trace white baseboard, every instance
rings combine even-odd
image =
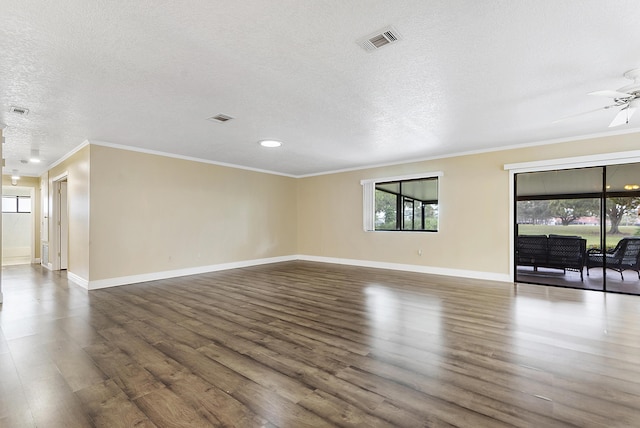
[[[74,273],[70,271],[67,271],[67,279],[86,289],[89,289],[89,281]]]
[[[304,255],[292,255],[268,258],[257,259],[203,266],[173,270],[95,280],[87,280],[71,272],[67,272],[68,279],[88,290],[92,290],[130,284],[212,272],[281,262],[298,260],[384,269],[404,271],[448,276],[513,283],[511,275],[497,273],[456,269],[417,265],[381,262],[364,260],[338,258]]]
[[[418,265],[393,263],[362,260],[303,255],[298,255],[296,259],[307,261],[338,264],[383,269],[405,271],[438,275],[458,277],[512,283],[513,281],[510,275],[497,273],[446,268]]]
[[[31,260],[30,257],[4,257],[3,256],[1,265],[4,266],[22,265],[29,264]]]
[[[282,256],[226,263],[204,266],[150,273],[88,281],[86,289],[93,290],[110,287],[171,278],[225,270],[239,268],[296,260],[296,256]]]

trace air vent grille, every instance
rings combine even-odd
[[[369,52],[371,52],[383,47],[401,40],[401,37],[397,30],[391,26],[388,26],[369,35],[359,40],[358,39],[358,44],[364,49]]]
[[[218,114],[216,115],[211,117],[207,120],[219,123],[223,123],[233,119],[233,117],[223,114]]]
[[[27,115],[29,111],[29,109],[21,107],[15,106],[11,106],[9,110],[11,112],[20,115]]]

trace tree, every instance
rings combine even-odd
[[[550,201],[548,208],[551,216],[558,218],[561,220],[563,226],[567,226],[579,218],[596,214],[598,211],[598,201],[593,199],[559,199]]]
[[[379,190],[376,190],[375,194],[376,204],[375,208],[376,220],[376,229],[389,230],[395,230],[397,227],[397,195]]]
[[[615,197],[613,198],[607,198],[606,212],[611,224],[611,228],[608,234],[620,234],[619,227],[620,224],[624,215],[637,209],[640,205],[640,197]]]
[[[541,200],[536,200],[532,201],[518,201],[517,206],[517,220],[519,224],[541,224],[546,223],[546,220],[551,216],[549,213],[549,201]]]

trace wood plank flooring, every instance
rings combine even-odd
[[[86,292],[66,280],[64,273],[49,272],[37,266],[8,266],[2,272],[4,303],[0,311],[0,427],[326,427],[337,426],[374,427],[640,427],[640,297],[522,284],[518,285],[307,262],[288,262]]]

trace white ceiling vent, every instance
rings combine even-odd
[[[383,47],[401,40],[401,37],[397,30],[391,26],[388,26],[371,34],[361,39],[357,42],[362,48],[369,52],[377,50]]]
[[[233,119],[233,117],[223,114],[218,114],[216,115],[211,117],[207,119],[207,120],[219,123],[223,123]]]
[[[13,106],[11,106],[9,110],[12,114],[13,113],[20,115],[27,115],[29,111],[29,109],[21,107]]]

